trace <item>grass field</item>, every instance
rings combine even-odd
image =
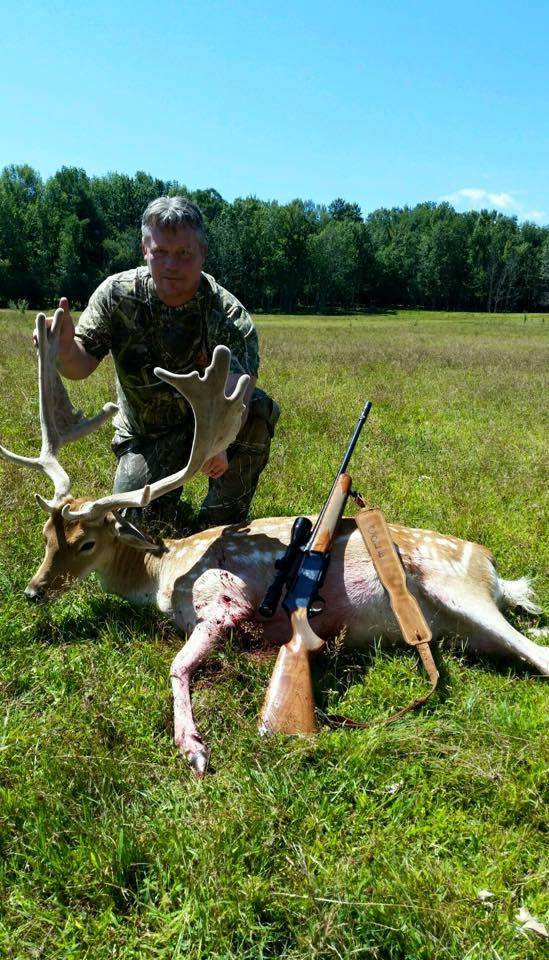
[[[41,515],[32,494],[52,495],[48,480],[1,461],[0,618],[2,721],[0,745],[0,956],[16,960],[105,960],[109,959],[276,960],[375,958],[379,960],[523,960],[541,957],[542,939],[519,931],[516,913],[522,906],[546,923],[546,688],[518,667],[471,660],[448,644],[442,647],[443,680],[439,694],[421,711],[388,728],[321,733],[312,740],[259,739],[255,721],[274,661],[245,652],[235,636],[195,677],[194,712],[212,752],[212,771],[202,783],[194,781],[171,744],[169,665],[181,641],[158,613],[136,611],[123,601],[101,593],[92,578],[50,607],[29,607],[21,592],[41,558]],[[284,409],[271,458],[252,508],[255,516],[318,512],[365,399],[375,404],[350,470],[358,488],[391,519],[480,541],[493,551],[505,578],[531,574],[545,610],[549,600],[546,476],[548,317],[400,312],[381,316],[258,318],[263,360],[261,382]],[[345,655],[335,646],[314,665],[318,701],[325,707],[373,721],[407,703],[426,686],[408,651]],[[30,336],[34,317],[0,313],[0,439],[9,448],[35,456],[39,446],[35,361]],[[78,495],[105,494],[114,473],[109,428],[60,453]],[[105,362],[89,381],[71,385],[72,401],[89,415],[114,396],[111,367]],[[204,492],[204,480],[195,480],[188,493],[196,506]],[[519,630],[538,625],[534,618],[514,618]]]

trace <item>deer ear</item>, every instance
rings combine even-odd
[[[114,531],[117,538],[137,549],[159,553],[165,552],[166,548],[162,542],[158,543],[150,538],[122,516],[119,512],[113,510],[112,514],[114,517]]]

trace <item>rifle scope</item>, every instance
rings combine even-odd
[[[261,615],[266,618],[272,617],[279,604],[282,591],[290,578],[294,568],[301,555],[301,549],[308,541],[312,528],[312,523],[310,519],[305,517],[297,517],[293,524],[290,543],[283,556],[275,561],[275,567],[278,571],[258,610]]]

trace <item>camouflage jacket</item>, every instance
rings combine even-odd
[[[207,274],[203,273],[197,294],[182,307],[169,307],[159,300],[147,267],[142,266],[108,277],[93,294],[76,327],[76,334],[88,353],[100,361],[110,351],[114,360],[119,411],[114,421],[117,442],[137,437],[154,438],[178,427],[183,432],[193,431],[193,416],[187,403],[172,387],[157,379],[152,371],[156,365],[177,373],[202,372],[209,363],[215,346],[223,343],[231,349],[231,372],[257,375],[259,364],[257,335],[251,318],[240,302]]]

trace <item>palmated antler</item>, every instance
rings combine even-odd
[[[42,312],[37,315],[35,333],[38,357],[39,397],[39,407],[42,441],[40,455],[36,458],[20,456],[0,446],[0,455],[11,461],[45,473],[54,482],[54,499],[49,502],[40,498],[41,504],[51,509],[70,493],[70,479],[58,461],[56,455],[59,448],[65,444],[81,438],[100,427],[110,415],[118,409],[115,403],[106,403],[101,412],[89,419],[85,418],[82,412],[74,409],[57,369],[56,363],[63,312],[61,308],[56,311],[49,332],[46,323],[46,317]]]
[[[154,374],[175,388],[190,403],[195,419],[195,429],[192,447],[188,463],[183,469],[165,478],[135,491],[123,494],[116,494],[85,504],[77,510],[71,510],[70,505],[63,507],[62,514],[65,519],[83,518],[97,522],[109,511],[128,506],[145,506],[151,501],[183,485],[195,475],[206,461],[229,446],[239,431],[245,406],[243,401],[250,377],[244,374],[240,377],[232,395],[226,396],[225,389],[230,363],[230,351],[226,346],[218,345],[214,351],[211,363],[202,377],[196,372],[188,374],[175,374],[158,367],[154,369]]]

